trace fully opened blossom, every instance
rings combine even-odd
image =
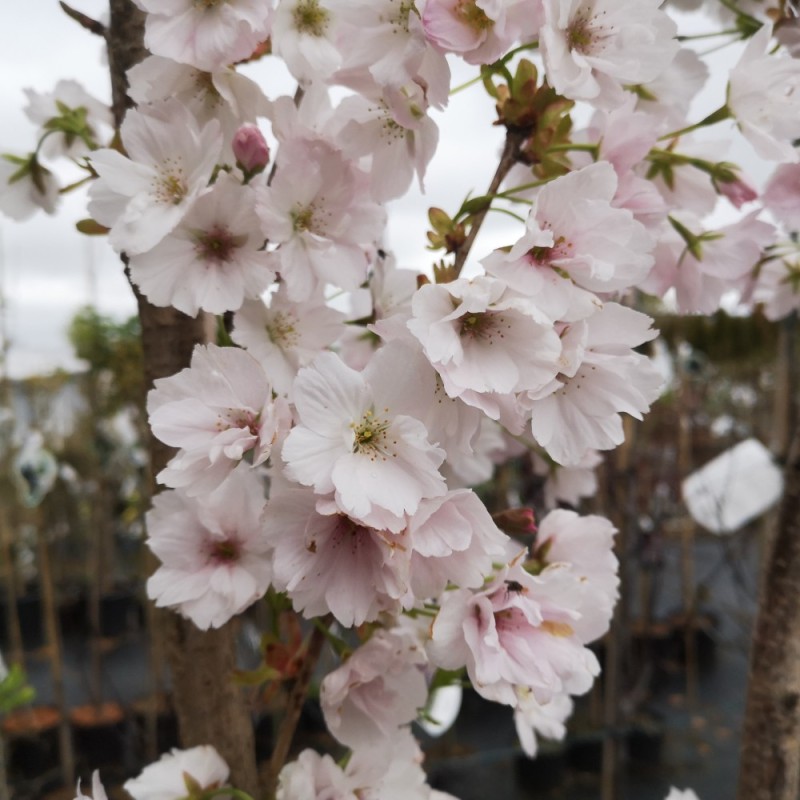
[[[445,456],[444,451],[430,443],[423,423],[402,412],[410,393],[421,387],[399,386],[397,368],[383,349],[362,374],[352,370],[333,354],[323,353],[309,366],[300,371],[294,385],[294,401],[299,419],[284,443],[282,455],[290,479],[314,488],[318,494],[334,493],[336,502],[342,512],[375,527],[384,527],[397,531],[404,527],[406,514],[413,514],[423,499],[443,495],[447,489],[438,469]]]
[[[279,0],[273,21],[272,40],[273,53],[281,57],[292,74],[298,81],[309,82],[315,79],[326,79],[337,69],[343,58],[336,44],[337,5],[329,0]]]
[[[378,630],[370,639],[355,650],[343,664],[324,678],[320,688],[320,701],[327,725],[331,733],[342,743],[353,748],[370,746],[383,739],[391,739],[401,727],[416,719],[419,709],[425,706],[428,692],[424,671],[427,660],[423,649],[409,632],[396,628],[389,630]]]
[[[547,384],[557,372],[561,345],[550,321],[529,300],[507,291],[506,283],[487,277],[480,277],[470,281],[462,279],[446,284],[429,284],[420,288],[412,302],[412,317],[407,324],[410,331],[421,343],[426,356],[440,375],[447,394],[479,407],[495,419],[500,415],[499,398],[510,393],[539,388]]]
[[[738,63],[730,72],[727,104],[742,133],[750,142],[761,157],[775,161],[796,162],[800,159],[793,143],[800,135],[800,60],[784,55],[776,56],[768,53],[772,34],[772,24],[765,24],[749,41]]]
[[[256,298],[271,285],[275,277],[272,256],[263,250],[263,235],[254,209],[255,193],[251,187],[242,184],[232,176],[223,173],[209,190],[198,198],[177,226],[154,247],[146,252],[130,258],[131,277],[151,303],[160,306],[172,306],[193,317],[201,310],[218,314],[239,309],[245,298]]]
[[[294,303],[288,299],[285,287],[281,286],[278,291],[270,295],[268,305],[260,300],[247,300],[234,316],[233,341],[242,346],[261,363],[272,384],[273,391],[291,397],[293,382],[300,368],[307,365],[326,348],[337,340],[345,331],[344,314],[329,307],[321,299],[311,300],[305,303]]]
[[[147,12],[145,32],[145,46],[153,53],[209,72],[249,57],[258,46],[269,38],[272,3],[264,0],[153,0],[135,0],[138,7]]]
[[[537,196],[526,223],[526,233],[511,249],[505,257],[495,256],[484,262],[488,270],[504,280],[515,290],[534,297],[544,282],[539,270],[552,271],[567,276],[577,285],[593,292],[610,292],[628,288],[644,278],[652,265],[651,241],[643,226],[634,219],[631,211],[611,206],[619,183],[614,168],[607,162],[598,162],[554,180],[543,187]],[[557,308],[568,307],[568,295],[558,303]],[[561,291],[570,292],[566,285]],[[560,313],[556,318],[565,319]]]
[[[562,362],[565,366],[554,382],[539,393],[528,393],[532,432],[535,439],[557,463],[565,465],[578,464],[589,450],[611,450],[625,439],[620,413],[627,413],[639,419],[659,395],[663,381],[659,372],[644,355],[634,352],[633,348],[653,339],[658,334],[650,326],[652,322],[650,317],[614,303],[605,303],[602,309],[584,321],[574,323],[562,332],[565,353]]]
[[[175,749],[161,756],[160,760],[144,768],[140,775],[127,781],[123,788],[135,800],[177,800],[186,796],[188,791],[185,776],[189,776],[193,783],[202,790],[212,790],[225,785],[229,774],[229,768],[212,745],[203,745],[184,750]]]
[[[398,612],[409,591],[410,552],[407,535],[371,528],[341,513],[330,502],[320,507],[319,497],[307,488],[274,487],[263,516],[264,534],[273,549],[273,585],[280,591],[286,591],[295,609],[309,618],[332,613],[339,623],[348,627],[375,620],[381,612]]]
[[[624,98],[623,85],[644,83],[653,80],[669,66],[678,49],[675,24],[661,8],[662,0],[543,0],[545,19],[540,31],[540,40],[549,83],[560,93],[571,99],[590,101],[594,106],[607,108],[621,103]]]
[[[99,177],[90,188],[89,212],[95,220],[110,228],[109,241],[117,251],[135,255],[151,249],[176,227],[199,194],[205,190],[221,154],[222,137],[218,123],[214,119],[201,128],[191,113],[178,101],[170,101],[147,113],[132,111],[127,114],[121,128],[121,137],[129,158],[125,157],[115,150],[106,149],[93,152],[91,162]]]
[[[272,569],[269,543],[261,528],[260,518],[264,505],[263,488],[258,477],[243,465],[227,478],[214,492],[201,498],[190,498],[180,490],[164,491],[154,498],[152,510],[147,514],[148,546],[162,563],[147,583],[148,596],[160,607],[172,608],[188,618],[200,629],[218,628],[263,596],[270,584]]]
[[[141,110],[146,103],[156,105],[174,97],[187,107],[201,126],[215,118],[219,122],[226,144],[230,143],[237,129],[245,122],[255,123],[257,116],[264,116],[269,103],[260,87],[254,81],[230,68],[224,67],[209,72],[159,56],[150,56],[127,71],[127,76],[130,84],[129,93]]]
[[[557,586],[559,576],[534,577],[514,564],[502,570],[483,590],[475,592],[461,589],[446,593],[432,628],[432,638],[427,648],[431,662],[445,669],[457,669],[464,666],[476,691],[488,699],[515,707],[519,701],[516,687],[528,687],[539,702],[546,702],[559,693],[580,694],[587,692],[600,669],[597,660],[576,634],[571,624],[581,616],[571,607],[563,586]]]
[[[380,237],[385,219],[384,211],[368,198],[367,176],[332,146],[322,141],[300,140],[283,144],[278,155],[278,168],[271,185],[262,191],[257,206],[265,234],[271,243],[280,245],[275,254],[276,264],[291,300],[302,302],[319,295],[325,282],[347,289],[355,289],[365,280],[368,262],[365,247]]]
[[[175,375],[155,381],[155,387],[148,396],[148,411],[153,434],[167,445],[181,448],[157,478],[166,485],[185,488],[191,496],[213,491],[246,455],[253,465],[259,465],[269,457],[274,443],[290,425],[289,409],[281,398],[273,400],[271,387],[263,370],[252,356],[237,348],[223,348],[210,344],[195,349],[190,366]]]

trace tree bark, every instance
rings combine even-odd
[[[255,796],[258,786],[252,721],[243,693],[232,679],[235,662],[235,625],[230,623],[217,630],[202,631],[176,614],[168,613],[163,620],[166,630],[167,656],[172,676],[172,691],[182,745],[188,747],[204,744],[212,744],[231,767],[231,783]],[[172,375],[188,366],[195,345],[208,342],[214,336],[214,318],[204,314],[191,318],[174,309],[153,306],[133,287],[137,299],[141,324],[146,384],[151,387],[154,380]],[[148,55],[143,44],[144,14],[128,0],[110,0],[110,21],[106,33],[112,89],[112,106],[117,129],[131,103],[127,95],[126,71]],[[151,436],[149,445],[151,469],[154,477],[176,452]]]
[[[737,800],[797,800],[800,783],[800,424],[795,429],[786,464],[784,494],[779,513],[777,532],[768,557],[752,647],[747,700],[742,738]]]

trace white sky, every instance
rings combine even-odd
[[[66,195],[54,217],[39,213],[22,224],[0,216],[0,261],[7,305],[5,323],[10,342],[8,370],[13,377],[77,365],[65,337],[65,328],[77,308],[91,301],[104,312],[120,318],[135,313],[135,305],[118,259],[102,237],[84,237],[74,230],[74,222],[86,216],[84,192]],[[108,101],[110,92],[100,39],[82,30],[60,10],[56,0],[29,0],[24,4],[0,2],[0,152],[28,152],[34,148],[35,127],[25,118],[23,86],[47,92],[62,78],[76,79],[95,97]],[[494,115],[491,101],[479,86],[454,96],[447,112],[436,120],[443,125],[439,148],[426,177],[428,193],[424,198],[414,191],[390,207],[389,245],[397,255],[400,266],[427,269],[435,255],[425,251],[426,209],[433,204],[454,212],[467,192],[484,193],[495,167],[504,131],[490,124]],[[492,224],[482,234],[475,252],[486,253],[494,246],[515,241],[518,236],[514,221],[500,215],[490,215]],[[724,97],[724,80],[721,76],[707,90],[700,104],[706,112],[721,105]],[[107,6],[106,0],[75,0],[71,5],[92,16],[102,16]],[[269,78],[263,85],[275,86],[275,59],[264,59],[258,73]],[[476,75],[475,69],[460,63],[453,85]],[[728,65],[735,58],[727,49],[719,58]]]

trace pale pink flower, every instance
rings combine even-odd
[[[272,398],[272,390],[264,371],[252,356],[240,349],[210,345],[196,347],[189,367],[170,377],[158,379],[148,397],[148,411],[154,436],[170,446],[182,448],[157,478],[168,486],[185,488],[191,496],[213,491],[247,454],[252,465],[259,465],[269,458],[273,444],[289,427],[291,416],[284,400]]]
[[[590,497],[597,491],[598,483],[595,469],[603,460],[600,452],[589,450],[577,464],[569,466],[562,466],[546,460],[535,453],[532,454],[532,463],[535,474],[546,477],[544,488],[544,499],[546,508],[554,508],[560,503],[565,503],[572,506],[577,506],[582,498]]]
[[[795,162],[800,158],[793,143],[800,135],[800,60],[787,55],[775,55],[768,52],[772,35],[772,25],[766,22],[750,39],[739,61],[730,73],[727,104],[741,131],[761,157],[772,161]]]
[[[337,4],[338,19],[343,23],[339,31],[339,47],[344,57],[343,70],[334,77],[350,85],[352,77],[365,71],[381,86],[401,86],[424,79],[430,88],[432,83],[449,83],[449,68],[445,59],[426,39],[419,13],[412,2],[398,2],[394,0],[346,0]],[[426,62],[435,62],[435,68],[442,77],[442,81],[425,80]],[[436,98],[427,97],[431,104],[438,106],[446,104],[448,98],[435,91]]]
[[[540,703],[536,700],[535,693],[526,687],[517,687],[518,700],[514,713],[514,721],[518,737],[523,750],[529,758],[534,758],[538,750],[537,735],[550,740],[562,740],[566,734],[566,720],[572,715],[573,703],[568,694],[555,694],[548,702]]]
[[[368,199],[366,188],[368,178],[337,150],[323,141],[301,140],[282,144],[278,157],[278,168],[271,185],[263,190],[256,209],[262,221],[264,233],[271,243],[280,245],[276,253],[277,268],[286,284],[289,298],[297,303],[320,294],[326,282],[345,289],[355,289],[365,280],[368,263],[365,247],[380,237],[385,221],[385,211]]]
[[[43,210],[48,214],[54,214],[60,199],[58,182],[52,172],[41,164],[33,153],[26,156],[18,156],[11,154],[0,154],[0,212],[17,221],[26,220],[38,210]]]
[[[594,292],[610,292],[628,288],[644,278],[652,265],[651,241],[643,226],[634,219],[630,211],[612,206],[618,183],[614,168],[607,162],[599,162],[561,177],[545,185],[537,196],[526,223],[526,234],[511,248],[504,260],[497,258],[491,261],[491,270],[515,289],[526,294],[534,294],[542,282],[538,270],[556,270],[565,274],[579,286]]]
[[[258,476],[243,465],[229,476],[214,492],[201,498],[191,498],[179,490],[161,492],[153,499],[153,509],[147,513],[148,546],[162,563],[147,582],[147,595],[159,607],[169,607],[191,620],[200,629],[218,628],[262,597],[269,587],[272,575],[272,562],[269,542],[261,529],[260,516],[264,506],[263,486]]]
[[[234,326],[231,334],[233,341],[242,346],[261,363],[272,384],[273,391],[291,398],[293,382],[300,368],[307,365],[325,349],[336,342],[345,331],[344,314],[329,307],[321,300],[311,300],[305,303],[294,303],[288,299],[285,288],[282,284],[278,291],[270,295],[266,304],[261,300],[246,301],[234,316]]]
[[[226,785],[230,769],[212,745],[203,745],[185,750],[174,749],[169,753],[161,755],[160,760],[146,767],[136,778],[128,780],[122,788],[135,800],[177,800],[186,796],[188,791],[184,776],[189,776],[201,789],[210,790]]]
[[[620,104],[624,99],[623,85],[645,83],[653,80],[668,67],[678,50],[675,24],[660,7],[663,0],[543,0],[545,20],[540,32],[540,40],[549,83],[561,94],[575,100],[586,100],[598,107],[608,108]]]
[[[529,301],[508,291],[505,282],[488,277],[479,277],[469,281],[462,279],[446,284],[428,284],[419,289],[412,302],[412,317],[407,324],[410,331],[421,343],[426,356],[441,377],[447,394],[480,408],[495,419],[500,415],[497,396],[501,397],[513,392],[535,389],[547,384],[557,372],[561,345],[550,321]]]
[[[753,302],[763,304],[764,317],[772,321],[782,319],[800,308],[800,257],[794,244],[792,250],[782,256],[777,253],[760,265],[753,294]]]
[[[213,119],[218,119],[226,144],[230,143],[236,131],[244,122],[255,123],[257,117],[265,115],[268,105],[267,99],[259,86],[254,81],[231,68],[224,67],[208,72],[158,56],[150,56],[126,72],[130,84],[129,93],[141,110],[147,103],[155,106],[171,98],[176,98],[191,112],[201,126]]]
[[[522,37],[535,38],[541,18],[540,2],[527,3],[520,0],[427,0],[422,15],[422,22],[426,37],[443,51],[457,53],[470,64],[489,64],[498,59]]]
[[[519,701],[517,687],[528,687],[540,702],[546,702],[559,693],[580,694],[588,690],[599,671],[597,659],[583,644],[571,625],[580,615],[562,601],[567,597],[563,586],[548,578],[532,576],[515,564],[503,569],[483,590],[474,593],[463,589],[446,592],[432,628],[432,638],[428,645],[428,654],[432,663],[444,669],[457,669],[464,666],[476,691],[488,699],[516,707]]]
[[[393,740],[372,747],[355,749],[344,768],[337,765],[329,755],[322,756],[311,750],[303,750],[297,760],[284,766],[280,774],[276,800],[366,800],[370,798],[385,800],[453,800],[450,796],[434,792],[426,783],[422,768],[423,754],[410,732],[403,729]]]
[[[99,773],[96,769],[92,775],[92,797],[83,794],[81,789],[80,780],[78,781],[77,788],[77,795],[75,800],[108,800],[106,792],[99,778]]]
[[[145,45],[152,53],[207,71],[211,71],[249,57],[258,45],[270,37],[271,0],[169,0],[134,0],[141,9],[148,12],[145,30]]]
[[[681,48],[667,68],[655,79],[641,84],[643,90],[637,94],[637,108],[660,120],[665,133],[685,127],[691,101],[702,89],[709,77],[709,68],[695,51],[689,48]]]
[[[332,75],[341,63],[342,57],[336,43],[337,15],[335,5],[331,0],[279,0],[272,24],[272,49],[285,63],[294,78],[301,82],[310,82],[315,79],[324,80]]]
[[[130,110],[122,124],[121,137],[129,158],[110,148],[92,152],[91,162],[99,177],[90,188],[89,212],[95,220],[110,228],[109,241],[117,251],[138,254],[151,249],[177,226],[197,196],[207,187],[214,167],[221,153],[222,139],[218,123],[212,121],[200,128],[191,113],[178,100],[162,103],[153,114]]]
[[[444,451],[430,444],[425,426],[417,419],[403,413],[418,386],[403,386],[398,378],[404,373],[380,350],[362,374],[350,369],[335,355],[323,352],[310,366],[300,370],[294,386],[294,398],[300,423],[288,434],[282,453],[288,478],[313,488],[319,494],[335,493],[336,502],[342,512],[367,524],[398,531],[405,525],[405,514],[414,514],[422,499],[444,495],[446,490],[444,481],[438,471],[445,455]]]
[[[202,310],[215,314],[238,310],[246,297],[256,298],[274,282],[273,257],[263,250],[263,236],[258,218],[254,210],[255,191],[224,172],[209,190],[197,199],[177,226],[149,251],[130,257],[131,278],[152,304],[159,306],[172,306],[192,317]]]
[[[394,736],[400,727],[412,722],[426,702],[428,693],[424,670],[427,660],[424,650],[408,632],[397,628],[389,630],[379,630],[351,654],[344,663],[324,677],[320,689],[320,702],[328,729],[337,740],[351,748],[368,747]]]
[[[564,465],[578,464],[588,451],[612,449],[624,440],[621,412],[627,413],[639,420],[659,394],[663,381],[660,374],[647,357],[635,352],[633,348],[653,339],[658,333],[651,329],[652,318],[614,303],[606,303],[601,310],[584,321],[574,323],[562,332],[565,354],[562,371],[552,385],[538,394],[529,393],[532,432],[535,439],[557,463]]]
[[[574,579],[572,606],[582,616],[571,625],[583,642],[590,642],[599,638],[607,631],[618,595],[618,562],[613,550],[613,543],[616,530],[609,520],[597,515],[579,516],[576,512],[564,509],[557,509],[550,512],[539,522],[536,543],[537,558],[543,563],[568,565],[568,570]]]
[[[343,99],[334,116],[334,124],[337,128],[336,137],[348,157],[355,159],[365,156],[371,156],[370,191],[376,201],[383,202],[403,195],[408,189],[415,174],[424,192],[423,180],[427,166],[434,154],[438,141],[438,127],[427,114],[427,104],[422,87],[415,83],[410,83],[387,89],[382,94],[377,91],[366,92]]]
[[[774,240],[775,230],[772,225],[757,219],[757,209],[735,223],[712,231],[705,231],[701,223],[690,215],[677,212],[673,214],[690,234],[698,238],[693,251],[678,234],[666,234],[657,252],[656,265],[651,276],[640,287],[646,291],[662,293],[670,286],[675,286],[678,308],[683,313],[715,313],[724,294],[732,290],[741,290],[747,287],[751,272],[761,258],[764,248]]]
[[[349,627],[375,620],[382,611],[397,612],[408,593],[410,554],[407,535],[370,528],[340,513],[329,504],[320,504],[318,496],[307,488],[275,487],[263,515],[264,534],[273,548],[273,585],[280,591],[286,591],[295,609],[308,618],[332,613],[341,625]],[[324,513],[317,509],[322,505]]]
[[[418,598],[429,598],[439,596],[449,583],[464,588],[479,588],[493,569],[493,561],[502,561],[508,544],[508,537],[499,530],[481,501],[475,493],[467,489],[450,491],[446,496],[423,501],[408,523],[407,532],[411,549],[411,592]]]
[[[85,115],[86,134],[89,141],[79,136],[52,131],[41,144],[40,153],[47,158],[55,158],[61,156],[76,159],[86,155],[91,151],[91,144],[100,145],[101,135],[109,132],[113,124],[111,113],[108,105],[96,99],[85,90],[81,84],[73,80],[58,80],[52,92],[42,93],[29,89],[24,89],[28,102],[24,110],[29,119],[38,126],[44,127],[48,121],[63,116],[63,110],[59,105],[65,106],[73,112],[82,111]]]
[[[779,164],[766,184],[762,197],[763,204],[788,231],[800,231],[800,164]]]

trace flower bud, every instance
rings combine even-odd
[[[269,148],[263,135],[257,127],[252,125],[243,125],[236,133],[233,138],[232,147],[238,165],[245,173],[249,177],[264,170],[269,161],[270,155]]]
[[[746,203],[754,200],[759,196],[755,189],[738,176],[734,176],[732,180],[726,181],[717,181],[716,186],[720,194],[728,198],[737,209],[742,207]]]
[[[513,536],[527,536],[535,534],[537,530],[533,508],[523,507],[524,508],[507,509],[496,513],[492,515],[493,520],[498,527],[506,533]]]

